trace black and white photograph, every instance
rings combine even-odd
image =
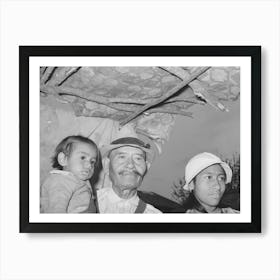
[[[212,213],[236,213],[240,210],[239,199],[240,156],[239,141],[240,113],[239,115],[240,71],[239,67],[40,67],[40,75],[40,118],[41,198],[41,213],[141,213],[136,210],[139,203],[146,203],[143,213],[179,212]],[[212,174],[211,165],[218,165],[213,187],[209,186],[200,194],[203,183],[194,185],[195,177],[203,172],[208,176]],[[232,184],[226,188],[229,196],[224,207],[218,207],[224,194],[226,184]],[[233,103],[231,115],[221,100]],[[191,110],[198,108],[194,116]],[[139,140],[142,135],[146,140]],[[164,144],[170,140],[170,145]],[[159,160],[152,161],[157,156]],[[205,113],[200,117],[199,112]],[[150,168],[154,163],[155,169]],[[153,174],[148,177],[150,170]],[[200,123],[196,119],[202,119]]]
[[[63,0],[53,1],[1,0],[0,6],[0,277],[5,280],[188,280],[280,280],[280,242],[280,100],[280,0],[148,0],[115,0],[99,1]]]
[[[257,157],[260,150],[251,148],[251,119],[240,116],[250,112],[251,102],[250,86],[252,77],[250,56],[241,57],[247,53],[260,56],[260,47],[226,49],[227,54],[231,52],[236,56],[211,57],[211,53],[224,48],[200,48],[207,57],[195,57],[193,48],[133,47],[105,48],[108,56],[98,56],[100,49],[78,47],[77,52],[81,55],[83,50],[93,51],[91,57],[67,56],[67,47],[36,47],[20,46],[21,56],[30,51],[29,70],[30,102],[40,106],[31,106],[30,131],[41,136],[30,138],[30,167],[40,165],[40,172],[30,178],[29,199],[30,222],[41,223],[88,223],[119,224],[111,230],[127,231],[121,224],[125,222],[138,227],[140,223],[147,223],[147,230],[163,230],[156,227],[173,223],[173,231],[178,227],[187,231],[191,223],[212,223],[211,231],[239,231],[239,227],[233,224],[252,222],[251,202],[252,188],[241,188],[252,184],[250,176],[241,176],[241,168],[246,172],[251,169],[250,162],[251,150]],[[54,57],[32,56],[32,50],[53,52],[65,50],[67,57],[58,55]],[[134,53],[135,57],[113,55],[117,53]],[[246,112],[240,112],[241,104],[246,105]],[[240,138],[241,131],[246,131],[246,137]],[[227,223],[230,229],[223,228],[222,223]],[[164,56],[159,57],[156,53],[164,52]],[[257,89],[252,98],[258,98]],[[243,86],[239,83],[243,73]],[[145,215],[126,215],[122,214],[149,214]]]

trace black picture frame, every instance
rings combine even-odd
[[[261,232],[261,46],[19,46],[19,98],[20,106],[19,110],[20,120],[20,225],[19,229],[21,233],[115,233],[208,233],[212,232],[227,233],[257,233]],[[29,153],[30,148],[29,145],[29,58],[38,56],[99,56],[103,57],[118,56],[197,56],[205,57],[206,56],[242,56],[251,57],[251,176],[251,222],[235,223],[38,223],[30,222],[29,217]]]

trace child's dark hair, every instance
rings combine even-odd
[[[72,136],[69,136],[63,139],[56,147],[54,156],[52,158],[52,167],[59,170],[62,170],[63,168],[59,163],[57,158],[58,158],[59,153],[63,152],[66,156],[70,156],[73,149],[73,145],[76,143],[85,143],[91,145],[96,149],[97,153],[97,157],[95,165],[96,167],[99,163],[100,159],[100,153],[98,148],[95,142],[90,139],[80,135],[76,135]]]

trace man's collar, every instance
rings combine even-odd
[[[106,190],[109,198],[111,202],[118,202],[122,201],[125,202],[137,200],[139,199],[137,195],[137,191],[135,194],[135,195],[127,199],[126,199],[119,197],[113,189],[114,188],[110,187],[105,189],[108,189]]]

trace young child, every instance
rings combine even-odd
[[[70,213],[97,212],[93,202],[93,196],[91,186],[88,180],[94,175],[94,169],[99,160],[99,152],[95,143],[91,140],[82,136],[69,136],[62,140],[55,149],[55,153],[52,159],[52,167],[54,168],[41,186],[41,202],[40,209],[42,213]]]
[[[193,157],[186,166],[185,171],[185,179],[186,183],[183,188],[191,193],[190,194],[186,207],[187,209],[186,213],[239,213],[239,211],[228,207],[223,207],[220,203],[226,188],[226,184],[231,182],[232,176],[232,171],[229,165],[213,154],[204,152]]]

